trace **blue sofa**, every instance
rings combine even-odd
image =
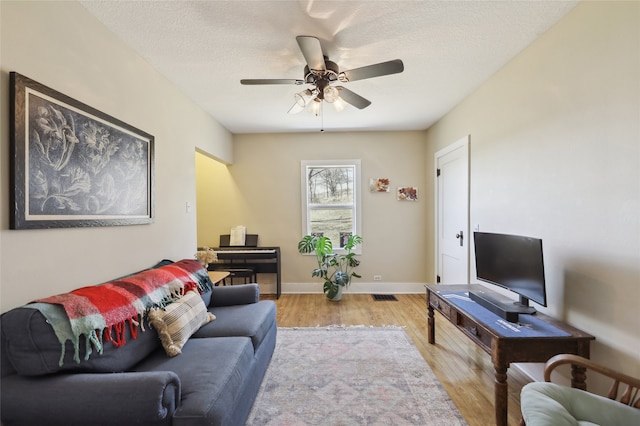
[[[135,340],[129,330],[125,330],[126,344],[116,347],[108,342],[104,343],[103,352],[84,359],[85,350],[80,344],[80,363],[73,360],[74,346],[67,341],[63,363],[61,359],[61,343],[41,312],[27,307],[16,308],[3,314],[0,319],[2,343],[1,372],[1,420],[3,426],[23,425],[242,425],[246,421],[275,348],[277,328],[275,302],[259,300],[259,288],[257,283],[223,287],[209,285],[201,295],[208,311],[217,316],[215,320],[204,325],[184,343],[181,354],[173,357],[167,355],[155,330],[147,323],[143,332],[138,330]]]

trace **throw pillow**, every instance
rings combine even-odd
[[[202,326],[214,320],[215,316],[211,313],[207,311],[205,304],[199,294],[195,291],[188,291],[184,296],[167,306],[164,310],[160,309],[154,309],[149,312],[149,320],[151,324],[157,332],[167,355],[172,357],[181,353],[181,349],[189,338],[194,333]]]

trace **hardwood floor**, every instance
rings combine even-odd
[[[427,340],[427,313],[425,295],[397,295],[398,301],[374,301],[371,295],[353,294],[345,294],[341,302],[330,302],[322,294],[284,294],[276,301],[278,327],[307,327],[333,325],[363,325],[380,326],[387,325],[406,326],[406,331],[453,401],[470,426],[485,426],[494,424],[493,388],[494,372],[489,355],[480,349],[436,312],[436,345],[430,345]],[[510,425],[517,425],[520,420],[519,394],[522,386],[530,380],[523,374],[509,368],[509,400],[508,421]],[[263,298],[274,299],[270,294]]]

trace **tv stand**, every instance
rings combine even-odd
[[[595,337],[541,313],[536,314],[536,318],[565,332],[566,336],[521,337],[501,334],[492,329],[491,325],[480,320],[471,313],[453,303],[451,299],[442,294],[454,292],[462,294],[482,291],[487,288],[480,285],[449,285],[425,285],[428,311],[428,342],[435,345],[435,310],[442,314],[441,318],[450,322],[483,350],[490,355],[495,371],[494,396],[495,422],[496,426],[507,426],[507,404],[508,398],[507,369],[511,363],[526,362],[544,363],[553,356],[562,353],[575,354],[589,359],[590,351],[590,343]],[[585,389],[585,368],[572,364],[571,375],[572,387]],[[493,293],[499,299],[501,295]]]
[[[500,298],[493,294],[481,290],[469,291],[469,298],[495,314],[508,321],[514,323],[518,323],[519,314],[533,314],[537,311],[533,307],[520,304],[517,302],[509,301]]]

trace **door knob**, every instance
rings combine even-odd
[[[459,239],[461,248],[463,245],[463,240],[464,238],[463,231],[459,231],[459,232],[460,233],[456,234],[456,238]]]

